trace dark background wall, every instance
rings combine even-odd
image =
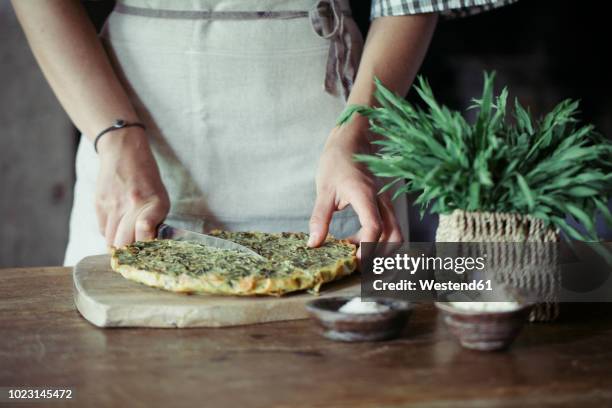
[[[583,119],[596,125],[603,134],[612,135],[612,99],[609,95],[612,67],[606,55],[609,51],[609,37],[605,11],[599,2],[578,2],[566,0],[521,0],[517,4],[473,17],[440,22],[421,73],[429,79],[438,98],[452,108],[463,109],[482,88],[482,70],[497,70],[498,83],[508,85],[515,95],[536,114],[542,114],[566,97],[581,99]],[[76,140],[75,133],[44,81],[30,53],[8,2],[0,2],[0,145],[0,213],[2,217],[0,224],[0,266],[33,265],[55,265],[61,263],[68,232],[67,220],[71,202],[71,186],[74,181],[73,159]],[[418,211],[411,211],[411,239],[425,241],[432,240],[437,219],[429,216],[419,221]],[[98,27],[113,7],[113,1],[84,1]],[[363,30],[367,30],[369,14],[369,0],[352,0],[354,13]],[[601,232],[611,239],[612,234],[602,228]]]

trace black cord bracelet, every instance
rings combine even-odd
[[[139,122],[129,123],[122,119],[117,119],[113,125],[101,131],[96,137],[94,141],[94,149],[97,154],[98,152],[97,146],[100,138],[104,135],[110,132],[120,129],[131,127],[139,127],[146,131],[145,125]]]

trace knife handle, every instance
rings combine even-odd
[[[170,233],[171,229],[171,227],[165,223],[161,223],[157,228],[157,238],[160,239],[169,239],[171,235]]]

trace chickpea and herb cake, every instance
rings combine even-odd
[[[215,248],[193,241],[157,240],[135,243],[112,250],[111,267],[127,279],[165,290],[188,293],[205,293],[225,295],[271,295],[278,296],[291,292],[309,289],[318,292],[321,285],[350,274],[356,270],[356,246],[346,241],[330,237],[318,248],[307,248],[308,235],[304,233],[276,233],[212,231],[211,235],[238,243],[249,248],[262,255],[263,259],[239,251]]]

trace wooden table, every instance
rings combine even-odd
[[[403,338],[389,342],[350,344],[332,342],[319,336],[309,320],[220,329],[98,329],[81,318],[73,305],[71,271],[65,268],[0,269],[0,386],[39,386],[74,387],[76,400],[67,406],[151,407],[156,406],[227,407],[405,407],[473,407],[612,406],[612,308],[608,305],[584,305],[563,309],[565,320],[552,324],[535,324],[528,326],[511,349],[500,353],[481,353],[462,349],[451,336],[431,306],[419,306],[414,313]],[[33,403],[39,407],[50,403]]]

